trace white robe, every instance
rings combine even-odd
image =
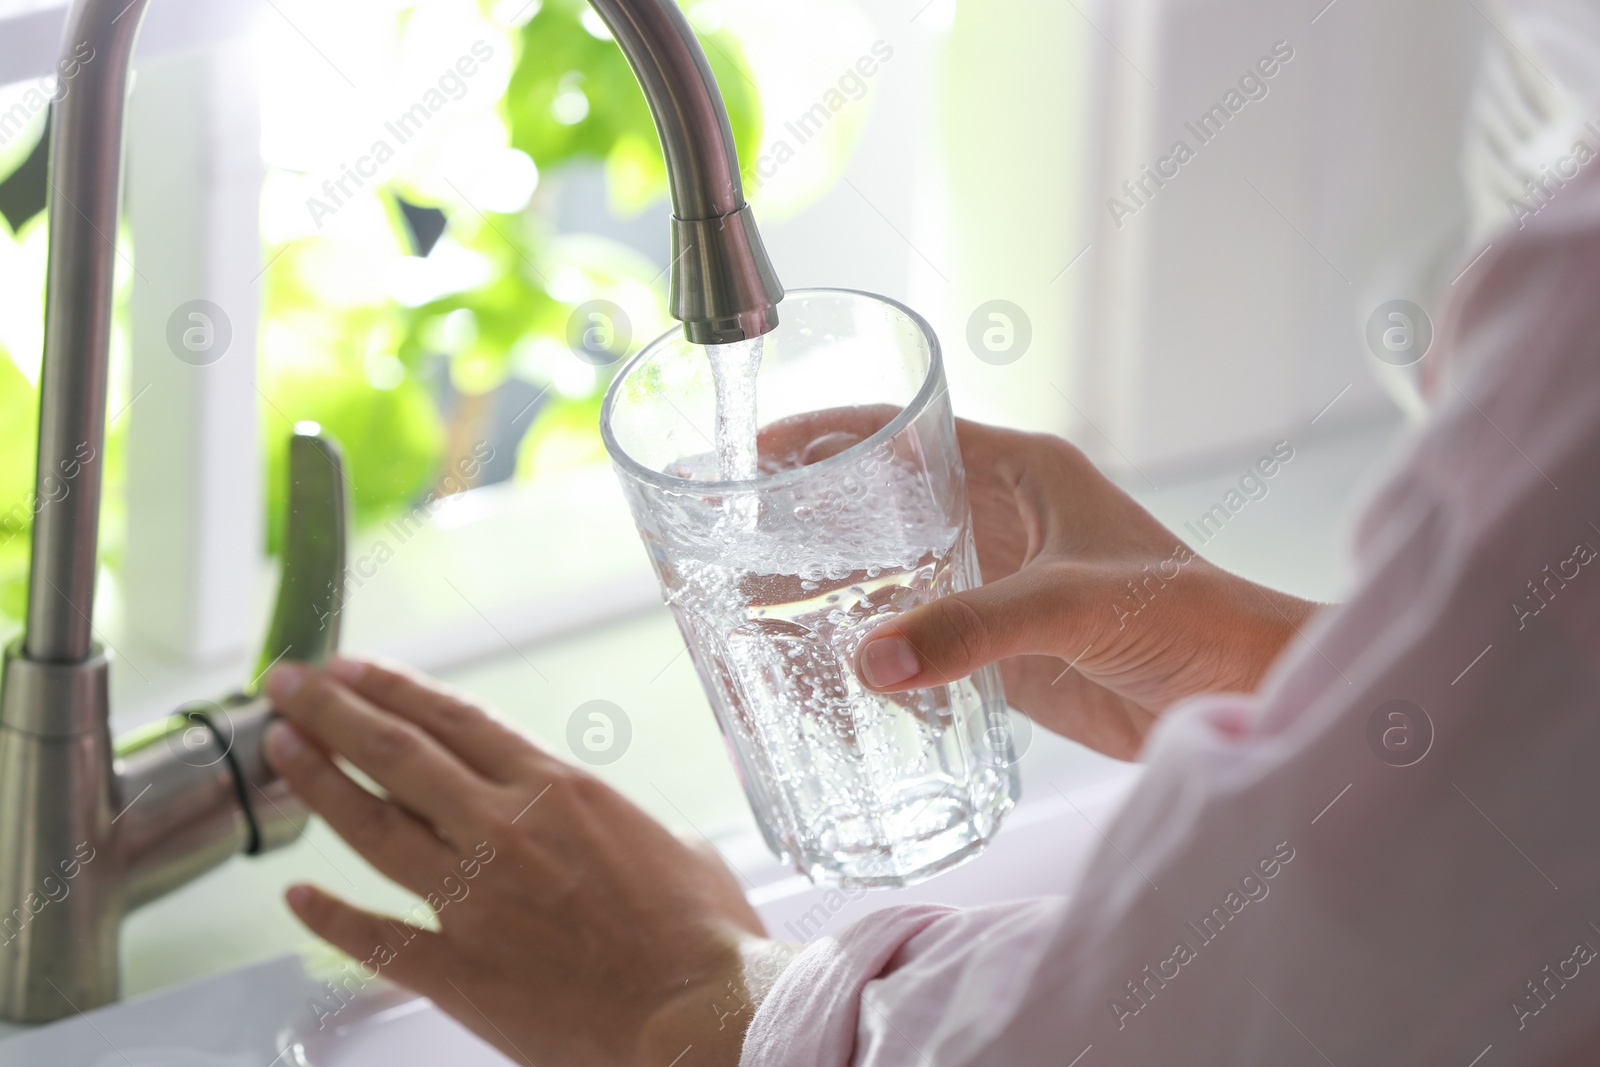
[[[745,1067],[966,1067],[1409,1065],[1600,1064],[1600,164],[1568,185],[1522,229],[1504,231],[1465,277],[1436,342],[1464,374],[1441,387],[1438,410],[1367,509],[1357,535],[1358,589],[1347,604],[1321,613],[1253,696],[1205,696],[1170,710],[1145,745],[1146,771],[1079,880],[1057,897],[965,910],[922,905],[888,908],[809,946],[784,970],[745,1038]]]

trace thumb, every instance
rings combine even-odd
[[[856,672],[868,690],[892,692],[943,684],[966,677],[987,664],[1013,656],[1037,653],[1054,654],[1052,636],[1063,627],[1068,598],[1024,570],[982,587],[942,597],[903,614],[875,629],[861,645],[856,656]]]

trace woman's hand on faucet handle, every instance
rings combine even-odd
[[[1009,701],[1041,725],[1108,754],[1131,759],[1159,713],[1178,699],[1204,692],[1252,690],[1316,605],[1250,583],[1204,561],[1063,439],[957,420],[983,585],[912,610],[877,628],[858,649],[856,669],[866,687],[889,694],[961,679],[988,663],[999,663]],[[809,463],[870,435],[895,415],[893,407],[861,407],[821,412],[775,423],[762,432],[762,453]]]
[[[373,914],[305,885],[289,890],[289,904],[312,931],[352,957],[364,981],[380,973],[427,996],[515,1062],[596,1065],[667,1064],[693,1044],[695,1064],[737,1064],[743,1033],[761,993],[762,968],[781,969],[783,948],[767,940],[735,877],[710,848],[686,844],[594,776],[555,758],[462,697],[422,678],[377,664],[335,659],[325,674],[296,665],[274,668],[266,690],[285,719],[268,730],[268,760],[312,809],[379,871],[426,901],[438,922],[424,909],[400,918]],[[339,756],[382,787],[382,796],[359,785],[334,761]]]

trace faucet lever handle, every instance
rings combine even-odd
[[[284,659],[321,665],[337,650],[345,588],[348,497],[342,448],[314,422],[298,423],[289,443],[288,496],[278,596],[250,693],[255,694],[270,666]]]

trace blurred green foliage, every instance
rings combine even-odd
[[[598,407],[608,377],[600,373],[587,390],[553,389],[551,359],[576,360],[566,349],[567,321],[581,299],[607,298],[629,307],[621,291],[651,292],[652,315],[635,329],[666,322],[662,298],[665,274],[642,257],[596,239],[577,241],[554,236],[548,201],[536,194],[520,213],[484,212],[464,200],[421,197],[403,173],[382,189],[390,229],[379,258],[409,255],[407,229],[394,197],[441,209],[448,218],[445,239],[488,264],[486,281],[407,308],[375,292],[347,301],[329,300],[330,285],[319,284],[318,258],[335,261],[351,251],[322,247],[347,237],[300,238],[265,253],[278,257],[267,286],[263,381],[269,474],[269,539],[275,540],[282,518],[285,440],[297,420],[320,422],[347,449],[357,524],[374,522],[410,506],[486,433],[482,420],[496,416],[489,404],[476,402],[516,374],[546,392],[518,449],[518,477],[530,478],[543,469],[599,459]],[[584,158],[603,163],[612,208],[624,217],[656,202],[666,191],[665,169],[650,112],[635,77],[617,45],[604,34],[585,0],[545,0],[514,35],[515,66],[499,108],[510,147],[528,153],[544,177]],[[760,135],[759,103],[736,38],[723,32],[700,35],[724,95],[737,147],[753,155]],[[442,409],[431,381],[443,357],[454,402]],[[580,300],[551,281],[576,270],[582,277]],[[635,348],[650,336],[634,336]]]
[[[566,349],[566,322],[578,300],[557,298],[551,280],[578,271],[584,293],[634,307],[645,292],[656,317],[638,316],[636,331],[664,321],[664,275],[643,257],[605,241],[555,236],[546,200],[536,194],[519,213],[481,212],[462,199],[431,201],[448,216],[447,239],[488,264],[484,280],[410,308],[392,300],[373,277],[380,266],[413,253],[396,196],[421,204],[410,175],[401,172],[376,191],[388,224],[378,234],[299,237],[264,248],[260,381],[267,476],[269,548],[281,537],[287,440],[296,421],[318,421],[345,446],[357,524],[373,522],[413,505],[448,469],[453,451],[469,450],[490,410],[474,402],[517,374],[547,392],[518,448],[518,476],[599,459],[598,410],[607,375],[600,373],[587,390],[552,389],[552,360],[577,360]],[[612,206],[621,216],[635,213],[665,194],[665,171],[648,106],[619,48],[601,32],[585,0],[545,0],[513,36],[516,54],[509,86],[498,106],[510,147],[526,152],[545,176],[578,159],[603,163]],[[33,384],[0,340],[0,618],[20,619],[25,600],[32,512],[38,397]],[[759,103],[736,37],[722,32],[700,35],[726,101],[740,154],[753,158],[760,132]],[[107,443],[102,559],[114,564],[121,551],[123,425],[112,427]],[[0,219],[0,281],[37,293],[42,318],[43,260],[18,253],[29,230],[45,225],[41,214],[13,234]],[[435,375],[442,360],[457,402],[441,407]],[[0,159],[1,180],[28,154],[18,148]],[[119,319],[127,292],[119,287]],[[633,347],[651,339],[635,333]]]
[[[0,346],[0,615],[14,619],[21,617],[25,604],[30,531],[33,512],[34,461],[36,454],[37,401],[36,390],[12,360],[8,351]]]
[[[505,101],[513,146],[530,154],[542,169],[582,157],[605,161],[614,204],[626,213],[639,210],[665,190],[666,172],[656,132],[644,97],[620,49],[612,41],[597,38],[583,27],[584,19],[595,20],[586,0],[547,0],[520,31],[520,56]],[[753,158],[759,132],[759,105],[736,41],[721,33],[700,35],[723,97],[741,157]]]
[[[260,372],[267,473],[269,550],[278,550],[287,490],[287,440],[296,422],[315,421],[345,446],[352,505],[359,521],[379,518],[423,493],[444,451],[445,426],[425,385],[399,365],[396,356],[405,336],[404,316],[382,299],[332,301],[323,296],[322,274],[343,267],[338,249],[321,240],[289,244],[268,276]]]
[[[6,318],[0,322],[0,631],[23,617],[25,606],[33,519],[40,505],[35,490],[39,393],[31,375],[36,374],[41,353],[18,351],[17,339],[34,336],[43,317],[46,254],[46,220],[42,211],[14,230],[0,217],[0,282]],[[124,536],[124,458],[127,421],[119,419],[108,426],[103,458],[100,557],[102,564],[115,566],[121,558]],[[126,350],[123,341],[129,270],[118,269],[114,296],[111,405],[113,412],[127,403],[125,393],[116,386],[126,382]],[[28,152],[16,152],[4,161],[14,168],[26,158]],[[31,324],[19,321],[24,314],[34,318]],[[9,175],[0,169],[0,181]]]

